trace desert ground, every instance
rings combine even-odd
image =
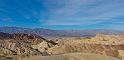
[[[48,56],[40,56],[30,57],[22,59],[23,60],[120,60],[120,59],[108,56],[95,54],[87,53],[71,53],[67,54],[58,55]]]

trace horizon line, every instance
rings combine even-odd
[[[85,29],[53,29],[49,28],[37,27],[25,27],[13,26],[0,26],[0,28],[6,28],[4,27],[11,28],[18,28],[31,29],[42,29],[55,30],[111,30],[120,31],[124,31],[124,30],[111,29],[107,29],[103,28],[104,29],[99,28],[87,29],[89,28]]]

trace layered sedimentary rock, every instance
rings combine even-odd
[[[119,52],[117,51],[122,50],[124,50],[124,44],[122,43],[118,43],[124,41],[120,39],[122,38],[120,36],[122,35],[106,35],[99,33],[97,33],[95,37],[90,38],[92,39],[87,39],[81,40],[83,39],[75,40],[76,39],[72,40],[61,40],[56,42],[56,43],[57,44],[52,47],[46,49],[46,50],[41,48],[39,48],[43,45],[47,47],[48,47],[48,44],[44,45],[43,43],[38,44],[37,47],[38,50],[42,50],[47,52],[47,53],[52,55],[57,54],[61,54],[70,53],[77,52],[90,53],[94,53],[99,54],[112,56],[117,57],[119,57]],[[96,41],[91,41],[94,40]]]
[[[124,50],[124,45],[117,45],[105,44],[107,45],[103,44],[99,44],[89,43],[85,43],[81,41],[77,40],[78,41],[70,41],[60,42],[62,43],[53,47],[48,50],[49,54],[60,54],[69,53],[78,52],[89,53],[93,53],[105,55],[116,57],[118,57],[119,53],[118,50]]]
[[[97,33],[95,37],[85,38],[75,37],[77,38],[70,38],[68,37],[67,41],[65,38],[62,40],[57,40],[53,41],[51,40],[47,40],[37,35],[31,34],[24,34],[20,33],[16,34],[10,34],[2,33],[2,35],[0,35],[0,54],[7,55],[54,55],[58,54],[73,53],[77,52],[88,53],[92,53],[106,55],[116,57],[120,58],[119,57],[123,58],[123,54],[120,54],[123,52],[124,48],[123,39],[123,35],[106,35],[99,33]],[[120,42],[122,43],[117,43]]]
[[[92,38],[93,40],[98,41],[123,41],[124,39],[124,35],[113,35],[115,34],[111,35],[107,35],[100,33],[96,33],[96,36]]]
[[[33,50],[30,46],[30,45],[25,44],[27,43],[20,42],[16,42],[4,41],[5,42],[1,42],[0,45],[1,54],[10,55],[15,55],[28,54],[34,54],[31,52],[34,52],[35,55],[35,50],[33,51]],[[37,51],[37,53],[38,53],[38,52]]]
[[[43,49],[45,49],[49,47],[50,43],[51,42],[46,42],[48,41],[43,38],[39,36],[31,34],[21,34],[23,33],[15,34],[10,34],[8,35],[5,33],[3,34],[6,34],[7,36],[3,37],[4,36],[0,36],[3,38],[0,40],[0,54],[7,55],[40,55],[38,54],[44,55],[43,52],[45,52],[38,49],[40,48],[37,49],[36,47],[36,49],[31,46],[33,46],[39,44],[41,45],[37,47],[39,47]],[[6,37],[7,37],[9,39],[6,39]],[[12,37],[8,37],[9,36],[10,36]],[[52,43],[51,44],[52,46]]]

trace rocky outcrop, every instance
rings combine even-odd
[[[123,35],[113,35],[115,34],[111,35],[107,35],[100,33],[96,33],[96,36],[92,38],[93,40],[98,41],[117,41],[124,40]]]
[[[119,57],[123,60],[124,60],[124,50],[118,50],[119,54]]]
[[[47,42],[45,41],[41,42],[41,43],[36,45],[32,45],[32,48],[35,49],[36,49],[41,52],[45,52],[49,47]]]
[[[27,43],[19,42],[20,41],[15,42],[11,42],[11,40],[7,40],[7,41],[0,42],[0,52],[1,50],[0,54],[9,55],[15,55],[28,54],[33,54],[31,55],[36,54],[37,54],[39,53],[35,51],[37,50],[35,50],[30,47],[31,45],[30,44],[28,45]],[[36,53],[35,54],[35,52],[36,52]]]
[[[47,46],[47,48],[50,47],[46,45],[50,43],[51,42],[46,42],[48,41],[43,38],[39,36],[32,34],[21,34],[23,33],[15,34],[10,34],[4,33],[3,36],[0,36],[1,37],[3,38],[0,40],[0,54],[7,55],[39,55],[39,54],[43,55],[42,51],[43,52],[44,51],[38,50],[39,48],[36,48],[36,49],[31,46],[33,46],[38,44],[38,47],[43,48],[41,49],[46,49]],[[5,36],[4,38],[4,34],[6,34]],[[10,36],[12,37],[7,37]]]
[[[53,47],[48,50],[49,54],[60,54],[69,53],[78,52],[89,53],[93,53],[105,55],[116,57],[118,57],[119,52],[117,51],[120,50],[124,50],[123,46],[124,48],[124,45],[115,45],[107,44],[109,45],[100,44],[86,43],[83,42],[79,40],[75,41],[70,41],[60,42],[62,43]]]
[[[48,49],[55,46],[57,44],[55,42],[51,41],[44,41],[36,45],[32,45],[33,50],[34,49],[36,49],[40,52],[44,54],[42,55],[49,55],[49,53],[47,51]]]

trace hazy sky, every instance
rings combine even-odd
[[[24,27],[35,28],[42,27],[40,28],[57,29],[113,29],[124,30],[124,0],[0,0],[0,26],[11,26]]]

